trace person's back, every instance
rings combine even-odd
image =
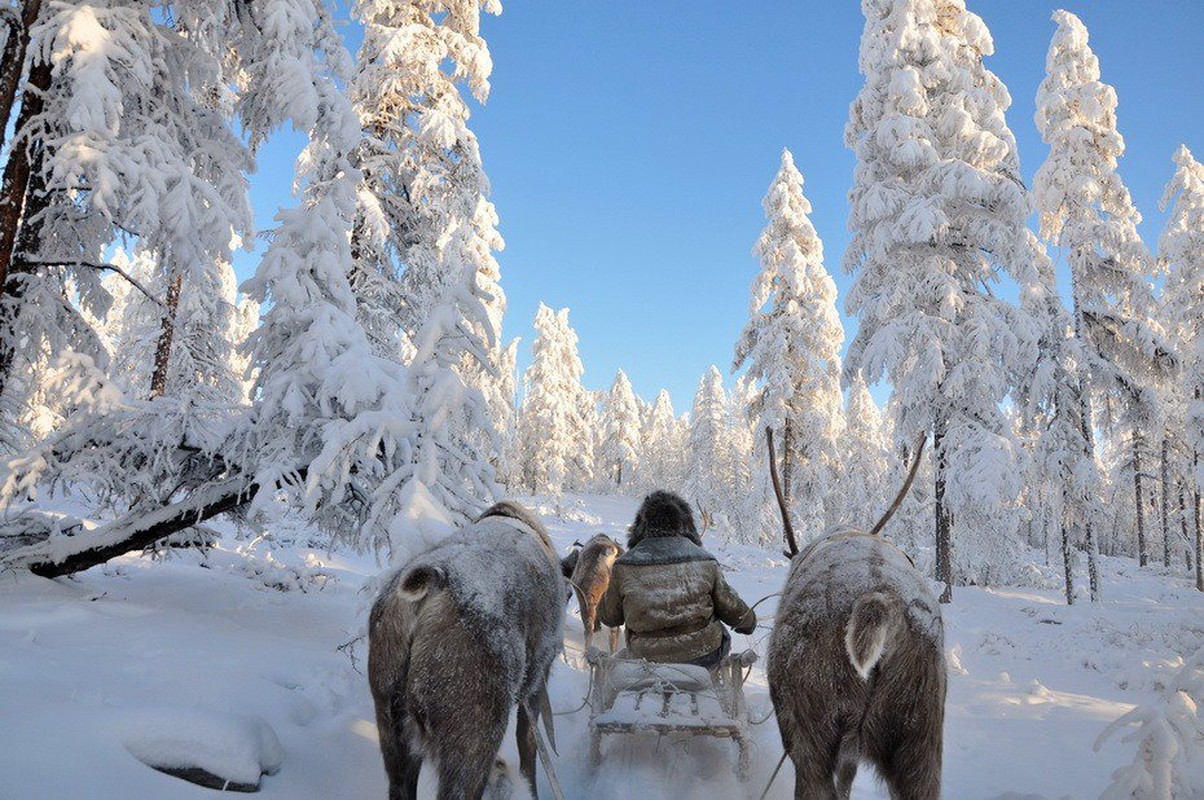
[[[754,613],[726,582],[715,558],[702,548],[689,506],[675,494],[658,490],[645,498],[629,531],[628,552],[615,561],[610,584],[599,608],[599,619],[608,626],[626,625],[627,650],[633,656],[659,662],[692,663],[713,668],[730,649],[730,638],[721,622],[743,633],[751,633],[756,623]]]

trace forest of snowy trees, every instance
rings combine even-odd
[[[983,63],[995,47],[983,21],[958,0],[867,0],[859,63],[865,84],[851,106],[844,139],[857,160],[848,198],[805,195],[806,162],[784,150],[763,200],[765,228],[752,247],[747,322],[728,352],[700,376],[691,409],[674,409],[667,391],[642,399],[623,371],[590,389],[567,309],[538,308],[527,369],[518,376],[518,340],[504,341],[500,224],[468,105],[488,98],[492,65],[479,17],[502,10],[496,0],[356,0],[350,9],[365,35],[351,54],[324,0],[158,0],[144,3],[0,2],[0,136],[8,134],[0,196],[0,506],[55,491],[75,493],[110,523],[85,535],[54,534],[4,556],[48,575],[86,567],[227,512],[251,523],[268,508],[289,507],[334,541],[398,560],[508,492],[640,494],[661,486],[681,491],[716,534],[776,549],[781,530],[770,482],[764,431],[775,431],[787,505],[805,538],[837,525],[868,526],[893,497],[918,440],[929,437],[917,487],[886,530],[947,588],[1019,581],[1025,562],[1043,558],[1064,566],[1066,602],[1103,596],[1097,557],[1119,554],[1191,574],[1204,591],[1204,463],[1204,169],[1185,146],[1167,156],[1166,227],[1157,243],[1140,240],[1140,216],[1116,170],[1124,151],[1113,91],[1077,17],[1057,11],[1034,123],[1050,150],[1031,188],[1023,183],[1007,88]],[[264,140],[286,126],[307,138],[295,167],[295,205],[280,210],[270,231],[255,231],[247,184]],[[847,207],[852,240],[839,265],[854,280],[843,307],[859,324],[846,348],[831,260],[809,218],[814,203]],[[266,244],[253,277],[238,287],[232,263],[259,236]],[[1087,563],[1088,586],[1074,586],[1078,561]]]

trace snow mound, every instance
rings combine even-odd
[[[273,729],[260,718],[199,709],[149,709],[130,716],[123,744],[135,758],[154,769],[214,788],[254,791],[258,788],[260,776],[277,772],[283,760],[283,750]]]

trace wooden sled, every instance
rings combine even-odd
[[[591,646],[584,656],[591,669],[590,714],[590,767],[600,764],[602,736],[608,734],[651,732],[729,738],[735,741],[738,749],[736,772],[741,781],[748,779],[751,760],[748,711],[743,690],[745,670],[758,659],[752,650],[727,656],[714,670],[686,664],[657,663],[630,657],[625,649],[611,655]]]

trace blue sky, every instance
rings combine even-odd
[[[727,375],[735,341],[748,315],[748,288],[758,266],[750,251],[764,223],[760,202],[778,166],[780,149],[792,149],[814,209],[813,218],[843,300],[850,281],[839,269],[847,242],[846,199],[855,163],[842,138],[849,104],[862,85],[856,62],[863,20],[858,2],[760,1],[753,3],[616,0],[603,3],[510,1],[500,17],[487,17],[481,25],[494,57],[491,98],[470,120],[479,138],[507,246],[499,256],[509,303],[504,336],[522,336],[520,369],[529,363],[533,316],[539,303],[570,308],[589,388],[606,388],[620,366],[647,400],[666,387],[679,414],[688,409],[699,378],[713,362]],[[1204,3],[1199,0],[1067,0],[969,0],[993,33],[997,53],[987,62],[1013,94],[1008,120],[1017,137],[1027,183],[1047,152],[1032,122],[1035,92],[1043,74],[1054,8],[1067,7],[1086,23],[1106,81],[1117,87],[1119,127],[1129,147],[1120,169],[1142,214],[1144,239],[1154,248],[1165,218],[1157,206],[1180,141],[1204,157]],[[283,134],[266,144],[252,190],[261,229],[287,198],[297,137]],[[240,272],[246,278],[254,261],[240,258]],[[857,321],[844,317],[850,338]],[[358,44],[356,30],[348,26],[348,40]]]

